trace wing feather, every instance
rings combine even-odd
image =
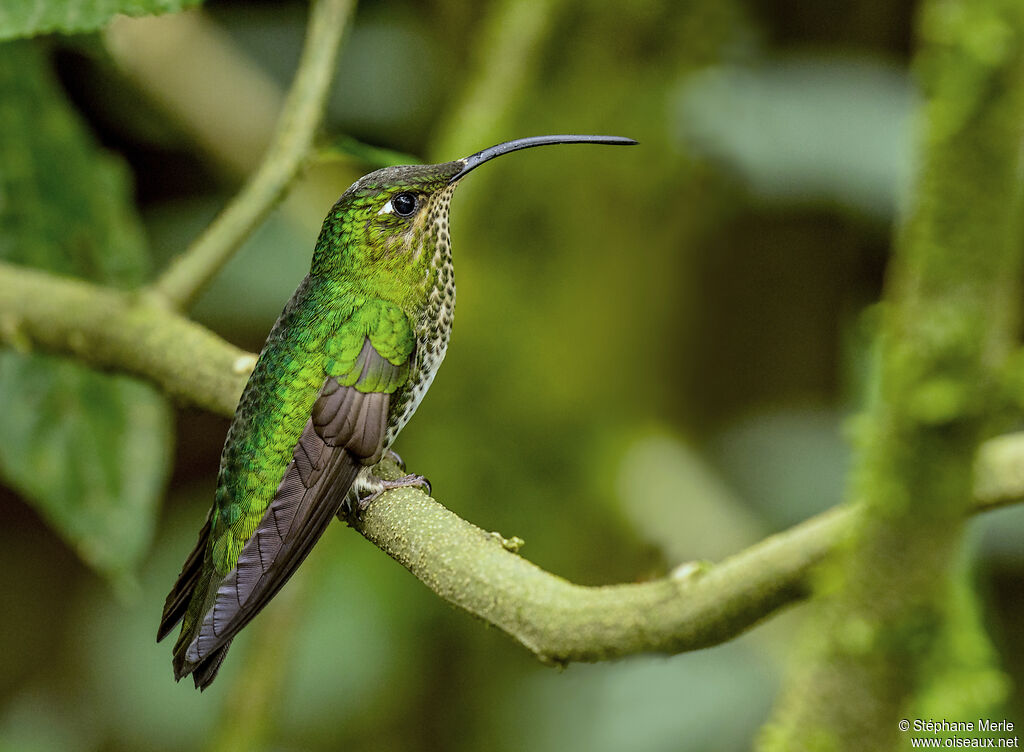
[[[348,490],[364,466],[377,462],[382,454],[391,396],[389,392],[363,391],[359,388],[370,374],[374,383],[393,383],[398,376],[391,371],[402,370],[378,354],[367,339],[356,363],[362,374],[354,386],[342,386],[335,377],[328,378],[323,385],[274,496],[252,536],[244,544],[234,568],[221,580],[210,583],[204,615],[193,638],[175,654],[175,674],[178,679],[191,672],[197,687],[205,688],[214,678],[233,637],[265,606],[296,570],[344,503]]]

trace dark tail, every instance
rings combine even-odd
[[[232,642],[228,641],[209,656],[196,664],[184,664],[184,657],[185,651],[175,655],[174,664],[176,681],[180,679],[190,672],[196,688],[201,691],[206,689],[214,680]]]
[[[185,562],[176,582],[166,599],[157,635],[158,642],[163,640],[185,616],[197,591],[204,592],[209,588],[209,575],[203,577],[203,565],[208,545],[212,515],[212,511],[201,531],[196,545]],[[175,646],[173,661],[174,677],[178,681],[191,672],[196,687],[202,691],[214,680],[230,645],[230,641],[198,664],[186,664],[185,657],[188,644],[193,640],[196,624],[191,629],[181,634]]]
[[[162,641],[183,618],[201,578],[202,568],[209,540],[212,514],[212,510],[199,534],[198,542],[185,562],[177,579],[166,599],[157,636],[157,642]]]

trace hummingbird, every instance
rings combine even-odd
[[[175,680],[190,675],[200,691],[214,680],[233,639],[288,581],[334,517],[361,513],[382,491],[405,486],[430,486],[423,476],[409,474],[395,480],[383,480],[372,472],[421,403],[444,357],[451,333],[456,296],[448,216],[454,189],[468,173],[495,157],[525,148],[560,143],[635,144],[633,139],[612,136],[554,135],[516,139],[483,150],[465,158],[440,164],[386,167],[364,176],[347,189],[326,216],[313,252],[311,267],[274,324],[242,394],[223,447],[213,504],[195,545],[166,600],[156,639],[163,640],[180,621],[183,625],[172,652]]]

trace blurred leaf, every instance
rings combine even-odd
[[[173,12],[199,4],[200,0],[5,0],[0,6],[0,40],[31,36],[52,32],[83,32],[95,30],[106,24],[116,13],[136,16]]]
[[[0,394],[5,395],[5,429],[0,435],[0,475],[30,501],[91,566],[122,583],[149,545],[156,503],[168,472],[170,416],[166,401],[150,387],[127,378],[99,374],[77,364],[55,358],[7,352],[0,357]],[[101,151],[65,104],[37,49],[26,42],[0,46],[0,129],[6,136],[0,143],[0,259],[122,286],[144,280],[148,266],[143,237],[131,206],[128,181],[121,164]]]
[[[105,375],[57,358],[0,353],[0,394],[17,396],[5,405],[4,431],[0,444],[0,468],[5,478],[32,502],[87,563],[105,573],[121,579],[149,548],[156,502],[162,492],[167,463],[171,416],[163,400],[148,386],[128,378]]]
[[[676,129],[680,136],[696,148],[730,164],[759,197],[779,201],[830,200],[883,219],[891,217],[911,173],[911,120],[912,90],[906,73],[878,62],[804,57],[747,68],[718,67],[682,84],[676,96]]]
[[[25,41],[0,45],[0,129],[5,136],[0,145],[0,259],[125,287],[143,280],[150,269],[140,225],[132,209],[129,181],[122,163],[96,147],[93,139],[68,107],[38,48]]]
[[[319,149],[315,156],[318,161],[327,161],[353,158],[371,169],[377,169],[390,166],[417,164],[423,163],[420,158],[403,152],[375,146],[364,143],[346,135],[340,135]]]

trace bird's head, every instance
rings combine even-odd
[[[449,207],[455,188],[468,173],[485,162],[506,153],[536,146],[566,143],[590,143],[620,145],[636,144],[632,139],[611,136],[555,135],[524,138],[499,144],[462,159],[438,164],[387,167],[368,174],[356,181],[338,200],[325,220],[313,259],[312,274],[338,274],[357,278],[368,277],[408,294],[428,284],[430,273],[439,260],[450,253],[450,236],[448,228]]]

